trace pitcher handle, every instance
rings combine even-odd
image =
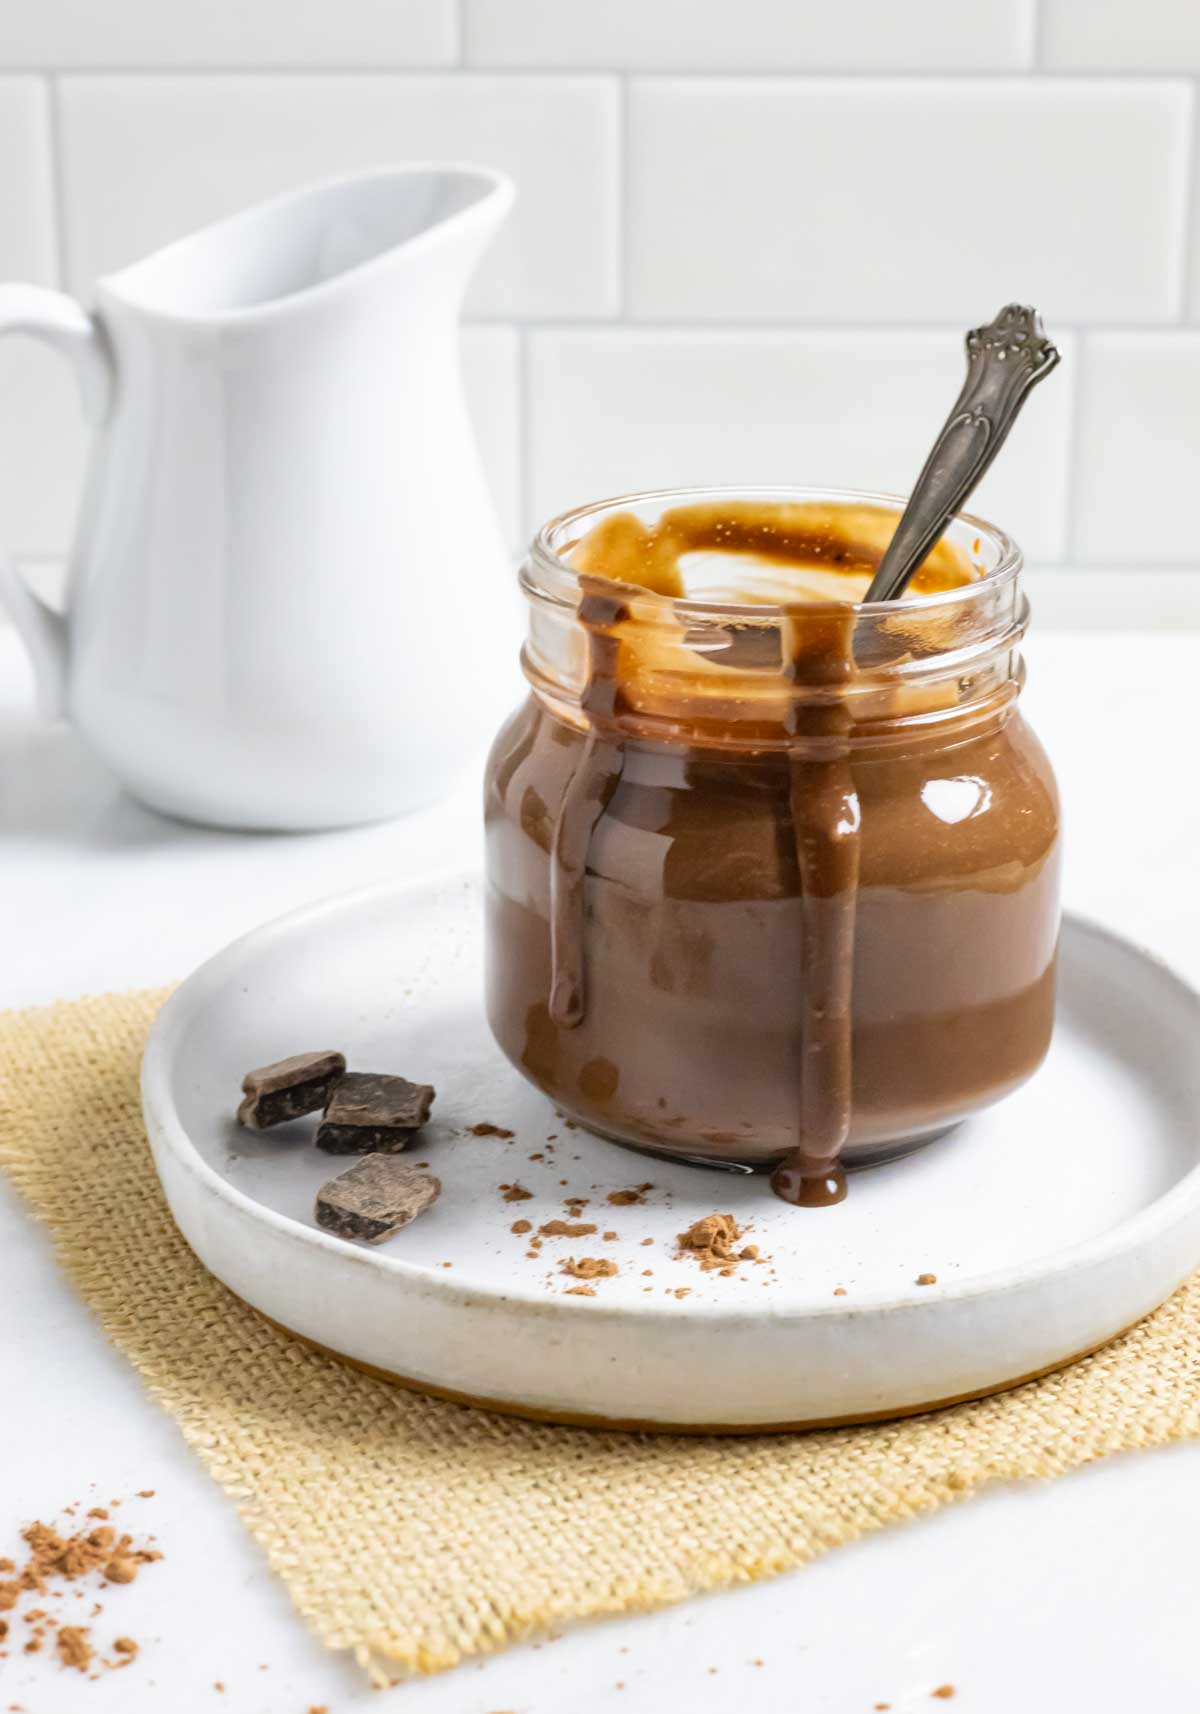
[[[85,419],[95,427],[107,414],[113,391],[113,366],[100,325],[74,298],[54,290],[26,284],[0,285],[0,332],[34,335],[66,356],[75,368]],[[0,549],[0,604],[7,608],[32,658],[40,712],[49,719],[60,717],[66,709],[67,621],[36,595],[9,556]]]

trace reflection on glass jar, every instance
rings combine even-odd
[[[523,660],[531,695],[497,737],[487,772],[487,1004],[492,1031],[513,1064],[570,1115],[620,1142],[709,1165],[775,1170],[774,1186],[792,1201],[837,1200],[843,1169],[897,1156],[1007,1093],[1035,1071],[1050,1042],[1058,923],[1058,805],[1051,767],[1018,710],[1027,605],[1019,592],[1020,553],[997,529],[960,517],[902,603],[855,607],[892,530],[898,503],[871,496],[742,492],[642,496],[573,512],[542,531],[522,572],[532,618]]]

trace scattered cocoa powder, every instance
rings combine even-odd
[[[652,1185],[640,1188],[619,1190],[608,1193],[607,1200],[610,1205],[617,1206],[630,1206],[639,1204],[644,1201],[643,1190],[653,1188]]]
[[[507,1129],[490,1122],[480,1122],[470,1127],[469,1134],[478,1137],[495,1137],[502,1140],[511,1140],[515,1134],[511,1129]]]
[[[602,1236],[605,1241],[614,1241],[618,1239],[618,1233],[613,1230],[608,1230],[603,1233]]]
[[[118,1532],[104,1521],[74,1534],[66,1534],[39,1519],[22,1528],[21,1537],[28,1550],[28,1558],[12,1581],[0,1585],[0,1606],[13,1607],[20,1593],[35,1590],[39,1596],[60,1600],[68,1593],[76,1599],[84,1599],[85,1590],[61,1588],[62,1580],[70,1583],[91,1575],[102,1575],[110,1581],[133,1581],[141,1567],[163,1557],[156,1549],[135,1546],[132,1536]],[[119,1658],[101,1661],[91,1640],[91,1626],[60,1623],[46,1606],[31,1606],[20,1617],[32,1628],[23,1646],[26,1654],[40,1653],[49,1638],[61,1666],[97,1678],[96,1666],[111,1669],[130,1664],[138,1646],[130,1638],[122,1638],[115,1646]],[[105,1520],[109,1512],[99,1507],[90,1509],[89,1519]],[[90,1619],[103,1611],[99,1602],[93,1603]],[[2,1561],[7,1570],[18,1571],[14,1561]],[[120,1500],[110,1500],[109,1508],[120,1504]],[[10,1627],[5,1620],[2,1637]],[[67,1508],[67,1515],[74,1515],[74,1508]]]
[[[47,1578],[60,1575],[69,1579],[77,1578],[101,1567],[111,1556],[117,1533],[111,1527],[103,1526],[66,1538],[44,1523],[36,1520],[21,1533],[30,1550],[30,1558],[22,1575],[23,1585],[44,1591]]]
[[[532,1199],[533,1193],[518,1184],[502,1184],[500,1188],[504,1202],[511,1203]]]
[[[93,1651],[88,1639],[88,1627],[62,1626],[57,1633],[57,1647],[61,1663],[66,1667],[85,1672],[93,1659]]]
[[[596,1225],[583,1222],[574,1222],[555,1219],[545,1223],[538,1228],[539,1234],[544,1237],[563,1236],[577,1237],[594,1234],[597,1229]]]
[[[520,1235],[527,1233],[532,1229],[532,1225],[530,1221],[526,1219],[519,1219],[512,1223],[510,1230],[514,1234]]]
[[[560,1271],[573,1277],[587,1280],[615,1276],[619,1271],[616,1263],[604,1258],[586,1257],[576,1259],[572,1257],[562,1262]]]
[[[694,1257],[704,1271],[731,1269],[740,1258],[733,1247],[743,1235],[743,1230],[731,1214],[714,1213],[697,1219],[685,1232],[678,1234],[679,1258]]]

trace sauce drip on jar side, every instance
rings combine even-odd
[[[849,754],[852,715],[838,703],[810,706],[793,703],[791,722],[796,738],[824,740],[829,753],[819,758],[799,749],[790,756],[790,807],[801,891],[803,938],[801,965],[802,1007],[800,1102],[797,1149],[773,1172],[771,1186],[782,1199],[810,1206],[841,1201],[847,1190],[838,1162],[849,1133],[851,1114],[851,1012],[854,939],[860,851],[860,814]],[[785,677],[797,687],[841,687],[852,678],[854,609],[850,606],[826,614],[792,612],[780,627]]]
[[[788,568],[809,567],[845,580],[848,599],[780,600],[779,663],[783,682],[796,688],[787,706],[785,735],[797,741],[789,756],[790,810],[801,893],[803,946],[797,949],[802,1009],[795,1150],[773,1170],[772,1189],[783,1199],[802,1206],[825,1206],[844,1199],[847,1184],[839,1163],[851,1123],[851,1004],[861,820],[850,752],[853,715],[835,694],[854,679],[854,599],[875,571],[895,518],[876,509],[742,503],[677,507],[649,527],[629,513],[608,515],[571,550],[582,591],[577,617],[587,636],[588,663],[580,704],[590,729],[555,816],[550,856],[552,981],[549,1014],[559,1028],[576,1028],[587,1009],[585,883],[591,839],[621,778],[625,748],[617,725],[624,709],[620,641],[614,630],[632,617],[621,584],[670,597],[687,596],[680,558],[693,550],[748,555],[779,567],[777,581],[786,596]],[[912,583],[914,594],[959,587],[977,575],[957,549],[942,541]],[[735,582],[723,599],[764,600],[762,593],[739,592]]]
[[[584,887],[590,839],[619,780],[624,760],[624,743],[618,738],[604,734],[603,725],[613,721],[620,708],[621,689],[617,666],[620,645],[611,628],[629,618],[629,609],[616,590],[607,589],[592,578],[582,577],[578,618],[588,636],[589,668],[580,703],[592,724],[580,758],[570,775],[554,824],[550,855],[551,935],[551,972],[550,1017],[561,1028],[575,1028],[582,1022],[586,1008],[586,965],[584,911]]]

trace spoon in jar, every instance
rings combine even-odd
[[[992,323],[967,333],[968,372],[963,387],[932,448],[877,571],[863,599],[867,603],[897,600],[996,456],[1029,392],[1060,362],[1060,353],[1046,337],[1039,315],[1032,307],[1012,304],[1002,309]]]

